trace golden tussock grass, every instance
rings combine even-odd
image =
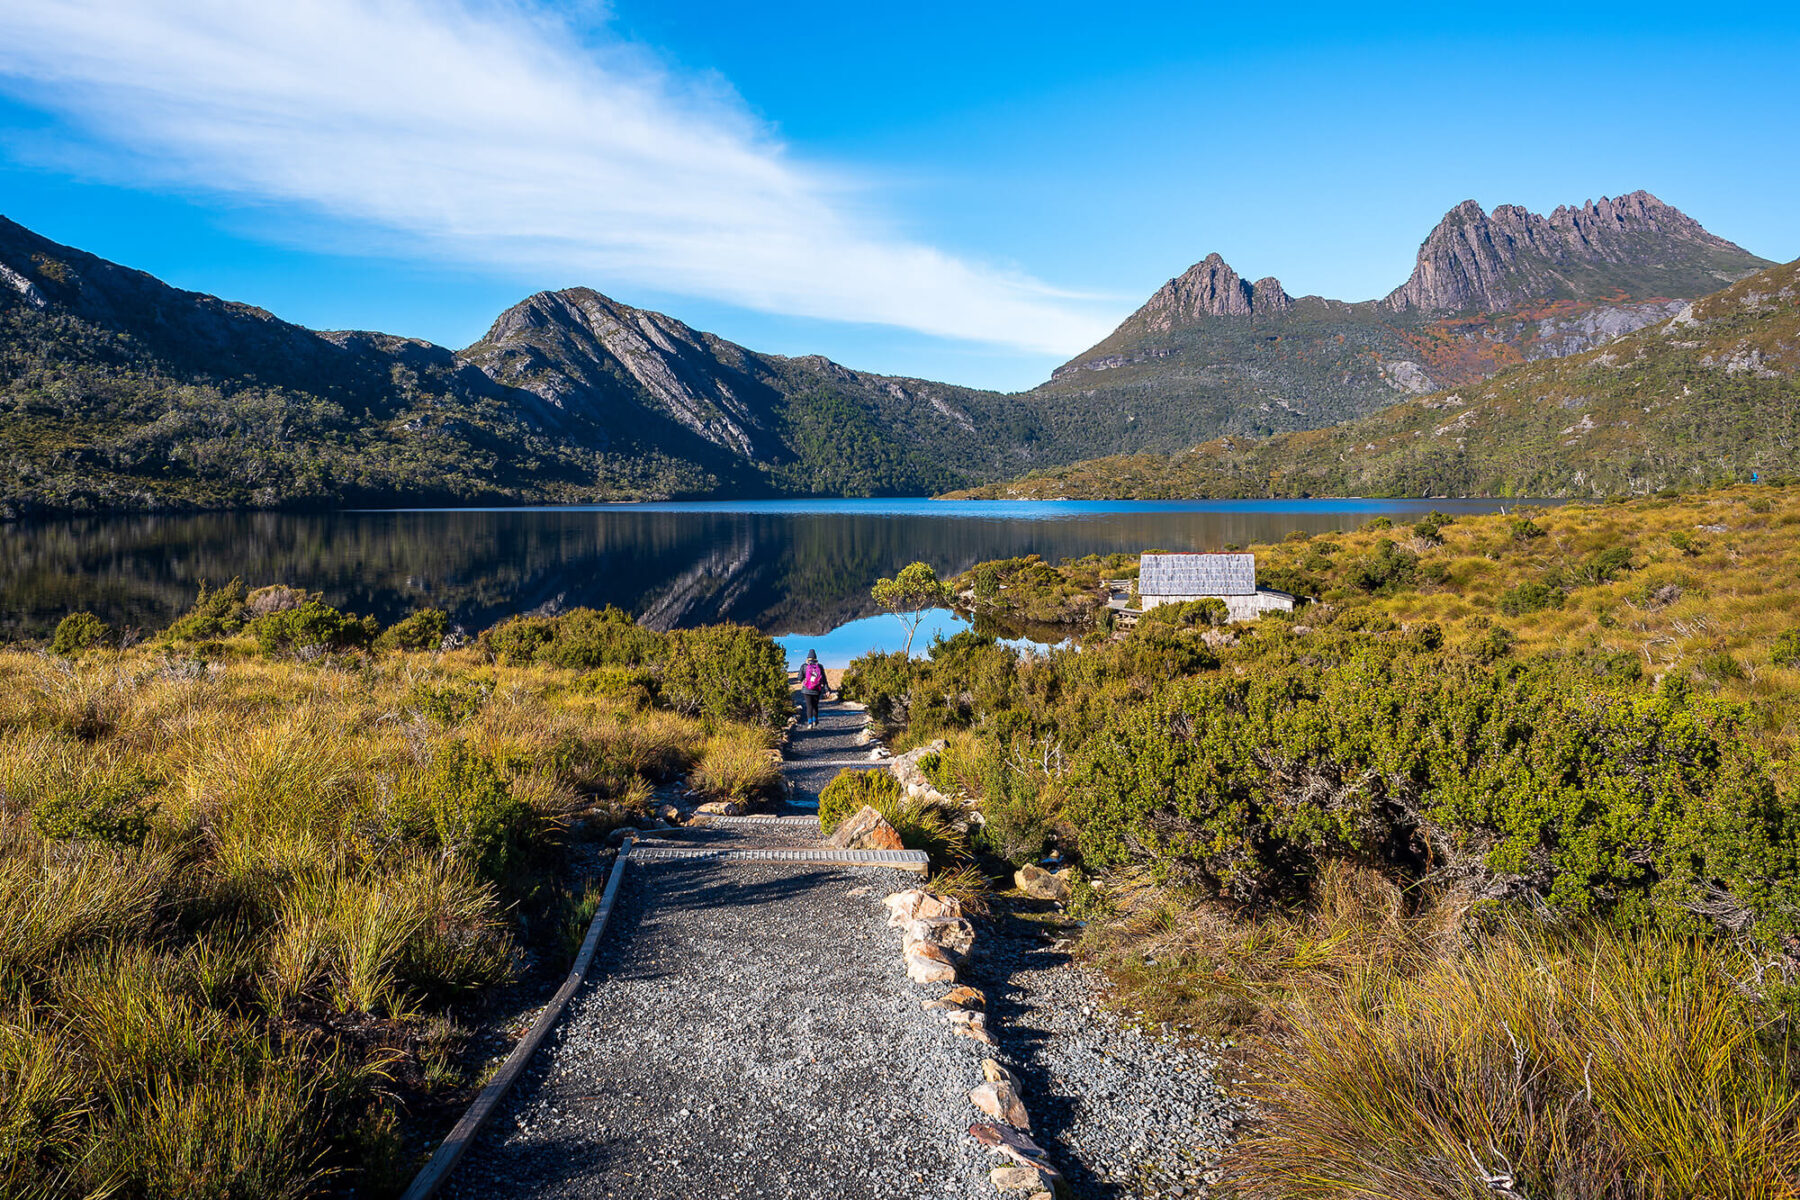
[[[365,1044],[449,1044],[425,1036],[447,1003],[466,1004],[512,972],[519,905],[548,909],[543,936],[556,940],[555,847],[571,814],[624,816],[710,751],[718,762],[753,736],[582,690],[571,671],[493,666],[471,652],[275,662],[229,640],[210,650],[213,662],[170,657],[152,647],[89,653],[72,662],[23,651],[0,651],[0,1195],[287,1198],[394,1175],[401,1139],[373,1134],[354,1156],[342,1148],[352,1127],[393,1131],[392,1051],[361,1051],[332,1031],[383,1022],[397,1031]],[[455,1074],[440,1046],[424,1073],[441,1084]]]

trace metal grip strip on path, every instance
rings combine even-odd
[[[583,981],[610,916],[634,841],[628,837],[620,848],[599,905],[571,969],[562,985],[522,1039],[517,1043],[495,1076],[488,1082],[403,1195],[402,1200],[427,1200],[445,1183],[490,1116],[525,1069],[537,1047],[552,1028]]]

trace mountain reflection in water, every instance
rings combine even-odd
[[[872,581],[918,559],[948,576],[983,560],[1037,553],[1051,561],[1094,552],[1200,550],[1278,540],[1292,530],[1350,529],[1379,514],[1409,520],[1435,507],[1448,512],[1489,511],[1514,501],[946,502],[923,500],[832,500],[591,506],[526,509],[116,516],[0,524],[0,637],[42,637],[70,610],[89,609],[116,626],[156,630],[190,606],[201,581],[285,582],[319,592],[334,606],[388,622],[427,604],[442,607],[464,628],[476,631],[515,613],[617,604],[658,630],[732,619],[772,633],[821,634],[876,611],[867,596]]]

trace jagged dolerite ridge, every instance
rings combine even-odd
[[[1520,366],[1469,387],[1433,392],[1343,425],[1256,441],[1225,437],[1173,456],[1149,454],[1098,459],[957,495],[985,498],[1120,498],[1366,496],[1609,496],[1800,471],[1800,261],[1760,272],[1712,295],[1683,306],[1672,318],[1578,355]]]
[[[1551,300],[1620,300],[1701,295],[1730,284],[1752,267],[1769,265],[1728,241],[1709,233],[1696,221],[1642,190],[1613,199],[1603,198],[1578,207],[1559,206],[1547,218],[1515,205],[1502,205],[1487,214],[1472,200],[1455,207],[1425,239],[1410,279],[1384,299],[1383,307],[1397,312],[1456,313],[1478,310],[1501,311]]]
[[[460,354],[422,341],[366,332],[315,333],[259,309],[167,286],[149,275],[52,242],[0,217],[0,517],[36,512],[358,505],[586,501],[733,494],[918,494],[1012,474],[1034,463],[1040,433],[1030,415],[993,393],[851,371],[825,359],[768,357],[584,289],[534,295],[504,314],[483,340]]]
[[[1114,451],[1171,451],[1218,434],[1260,435],[1327,425],[1373,412],[1399,396],[1472,382],[1512,364],[1575,353],[1673,314],[1682,301],[1706,294],[1769,263],[1708,232],[1689,217],[1642,191],[1540,216],[1511,205],[1486,213],[1472,200],[1452,210],[1422,244],[1411,279],[1382,301],[1344,302],[1316,296],[1290,297],[1275,278],[1248,284],[1216,253],[1170,282],[1102,342],[1058,369],[1032,397],[1061,438]]]

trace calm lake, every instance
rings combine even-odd
[[[830,663],[899,642],[899,622],[876,615],[867,595],[872,581],[918,559],[949,575],[982,560],[1036,553],[1051,561],[1092,552],[1202,550],[1278,540],[1290,531],[1350,530],[1378,514],[1411,520],[1434,508],[1448,512],[1491,511],[1518,501],[1386,500],[1102,502],[952,502],[893,499],[674,503],[537,508],[124,516],[0,524],[0,637],[44,636],[69,611],[86,608],[118,627],[159,628],[188,607],[202,579],[220,583],[239,575],[252,586],[280,581],[320,592],[332,605],[390,621],[417,607],[436,604],[471,631],[516,613],[615,604],[660,630],[732,619],[781,636],[791,649],[815,643]],[[937,627],[954,630],[960,623],[941,613]]]

